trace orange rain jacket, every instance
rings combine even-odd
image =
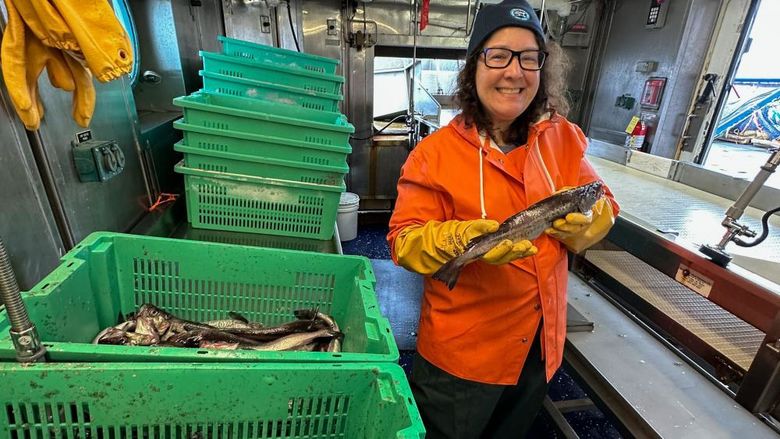
[[[548,382],[561,364],[566,331],[567,252],[561,243],[544,234],[532,242],[540,249],[537,255],[497,266],[478,261],[465,267],[455,288],[450,292],[444,283],[425,277],[417,344],[418,352],[431,363],[457,377],[482,383],[511,385],[516,384],[540,321],[543,317],[542,344]],[[480,177],[482,179],[486,217],[500,222],[564,187],[584,184],[600,179],[583,155],[588,141],[579,127],[560,116],[554,115],[533,125],[529,131],[527,144],[505,154],[481,143],[476,128],[465,128],[460,115],[447,126],[427,137],[412,151],[401,171],[396,206],[390,221],[388,241],[396,265],[395,237],[407,226],[424,224],[430,220],[471,220],[481,218]],[[616,216],[619,210],[611,191],[606,190]]]

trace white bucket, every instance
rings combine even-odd
[[[341,194],[338,210],[337,225],[341,241],[349,241],[355,239],[357,235],[358,210],[360,199],[358,195],[350,192],[345,192]]]

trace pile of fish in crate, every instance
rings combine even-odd
[[[332,238],[341,193],[345,190],[344,176],[349,170],[345,159],[351,151],[348,140],[354,128],[338,110],[344,78],[336,74],[337,60],[285,50],[224,37],[220,37],[223,53],[200,52],[203,62],[203,89],[195,93],[174,99],[174,104],[182,108],[184,117],[173,125],[183,131],[183,140],[174,147],[184,154],[184,160],[175,170],[184,175],[188,217],[194,228],[267,234],[326,240]]]
[[[399,355],[388,321],[380,314],[375,292],[376,280],[368,260],[362,257],[100,232],[90,235],[64,256],[57,268],[23,295],[23,301],[47,351],[44,364],[19,365],[9,331],[14,327],[7,311],[0,309],[0,437],[145,438],[422,438],[426,434],[404,373],[397,363]],[[331,239],[345,172],[348,138],[353,128],[337,110],[343,78],[335,75],[337,61],[222,37],[223,54],[202,53],[204,90],[174,101],[184,109],[184,119],[175,123],[185,137],[175,148],[186,155],[176,169],[185,176],[189,219],[195,227],[319,239]]]

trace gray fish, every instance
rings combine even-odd
[[[432,277],[445,283],[450,290],[454,288],[463,267],[481,257],[501,242],[507,239],[516,242],[523,240],[533,240],[542,234],[544,230],[552,226],[553,221],[573,212],[589,213],[596,201],[604,195],[604,186],[599,180],[591,183],[557,193],[534,204],[509,218],[501,224],[497,231],[479,236],[471,240],[462,254],[446,263]]]
[[[271,342],[269,342],[259,346],[251,347],[252,350],[267,351],[273,351],[294,350],[303,346],[309,345],[319,338],[329,338],[343,336],[339,333],[336,333],[328,329],[321,329],[313,332],[296,333],[285,336]]]
[[[293,311],[297,319],[317,319],[322,320],[333,332],[341,332],[334,318],[328,315],[313,309],[301,309]],[[335,337],[328,343],[327,352],[341,352],[341,340],[339,337]]]
[[[214,320],[208,321],[204,324],[214,328],[222,330],[234,330],[238,331],[246,329],[258,329],[263,327],[261,324],[249,323],[240,320],[230,319],[225,319],[223,320]]]

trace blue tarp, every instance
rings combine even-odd
[[[715,129],[715,138],[725,138],[729,140],[741,140],[748,141],[753,138],[759,138],[763,140],[775,140],[780,139],[780,86],[756,96],[735,108],[732,112],[722,117]]]

